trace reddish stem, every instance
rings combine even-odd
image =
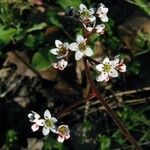
[[[80,101],[78,101],[74,103],[68,107],[59,112],[55,115],[57,118],[61,118],[67,114],[67,113],[72,111],[73,109],[82,104],[85,103],[85,102],[90,100],[94,98],[96,96],[92,95],[90,95],[86,97],[82,100]]]
[[[128,140],[131,144],[133,144],[136,149],[137,150],[142,150],[142,149],[131,134],[130,133],[125,126],[121,121],[117,115],[110,107],[108,104],[101,95],[96,86],[91,76],[89,67],[88,66],[87,62],[88,62],[87,58],[84,58],[84,62],[86,75],[89,82],[90,83],[93,94],[94,95],[98,98],[101,103],[105,108],[109,115],[111,116],[115,123],[120,129],[122,133]]]

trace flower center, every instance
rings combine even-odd
[[[66,47],[62,46],[59,50],[59,55],[65,55],[67,52]]]
[[[63,127],[59,128],[58,131],[62,134],[60,135],[65,135],[69,132],[68,129],[69,128]]]
[[[111,65],[107,63],[103,64],[103,71],[108,73],[109,72],[111,71]]]
[[[87,47],[85,43],[80,43],[79,46],[79,50],[81,51],[85,51],[86,47]]]
[[[45,123],[47,127],[52,127],[53,125],[53,121],[49,119],[47,119],[46,118]]]
[[[84,11],[80,14],[83,16],[88,18],[90,15],[88,10],[84,9]]]

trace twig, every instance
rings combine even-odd
[[[134,105],[142,104],[147,102],[147,99],[149,99],[150,101],[150,97],[148,97],[146,98],[144,98],[132,100],[128,100],[124,102],[125,104]],[[116,105],[112,103],[111,103],[108,105],[112,108],[110,109],[114,109],[124,107],[124,105],[123,104],[119,104],[118,106],[118,104]],[[91,114],[97,111],[97,110],[102,111],[107,109],[103,106],[100,107],[96,109],[98,110],[94,109],[93,109],[89,112],[87,113],[90,114]],[[80,110],[84,108],[82,107],[77,108]]]
[[[88,96],[82,100],[76,102],[72,104],[68,107],[57,113],[54,115],[58,118],[60,118],[64,117],[64,116],[72,111],[74,110],[72,109],[76,109],[75,108],[83,103],[85,103],[85,102],[90,100],[94,98],[96,96],[92,96],[90,95]]]
[[[116,93],[115,95],[111,95],[105,98],[106,99],[111,99],[115,97],[121,97],[125,95],[128,95],[141,92],[145,91],[149,91],[150,89],[150,87],[146,87],[142,89],[133,90],[122,92]],[[136,99],[128,100],[124,101],[124,103],[131,104],[131,106],[133,102],[133,105],[136,104],[137,101],[137,104],[142,103],[144,103],[148,101],[144,99],[146,98],[139,98],[141,99]],[[99,100],[95,100],[97,101],[92,101],[91,104],[91,106],[97,105],[99,102]],[[79,109],[83,109],[83,106],[79,108]],[[118,103],[120,103],[119,100]]]

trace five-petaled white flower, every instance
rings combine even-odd
[[[81,21],[87,23],[87,22],[91,22],[95,21],[96,17],[94,15],[95,11],[94,8],[88,9],[87,8],[84,4],[80,4],[79,9],[79,10]]]
[[[105,81],[104,82],[108,81],[110,77],[117,77],[118,75],[118,73],[116,69],[116,64],[117,66],[116,61],[110,61],[108,57],[106,57],[103,61],[103,63],[102,64],[98,64],[96,67],[96,68],[100,73],[100,75],[95,79],[99,82]]]
[[[56,48],[51,49],[50,52],[55,55],[57,55],[58,60],[60,58],[66,57],[68,54],[68,49],[69,43],[65,42],[63,43],[59,40],[55,40],[55,44]]]
[[[75,51],[75,59],[77,60],[81,59],[84,55],[88,56],[92,56],[93,54],[93,52],[91,48],[87,45],[86,44],[86,39],[83,39],[85,38],[81,35],[78,35],[76,39],[76,42],[72,43],[69,45],[69,49],[72,51]]]
[[[31,127],[32,131],[34,132],[38,130],[40,126],[44,126],[44,119],[40,119],[40,115],[37,113],[33,111],[30,111],[32,112],[28,114],[29,120],[29,121],[33,123],[33,125]]]
[[[100,4],[100,5],[97,10],[96,13],[103,23],[104,22],[108,22],[108,16],[107,18],[108,9],[109,8],[105,7],[105,5],[101,3]]]
[[[66,140],[70,138],[70,131],[68,125],[60,125],[57,130],[58,134],[58,136],[57,141],[61,143],[65,141],[63,140]]]
[[[57,121],[57,119],[56,118],[51,116],[51,114],[47,109],[44,113],[44,126],[42,132],[43,132],[43,136],[44,134],[45,136],[49,134],[50,130],[51,131],[55,133],[57,133],[55,124]]]
[[[65,69],[68,64],[68,61],[66,61],[63,59],[62,59],[57,62],[52,64],[53,67],[60,70],[64,70],[64,67]]]

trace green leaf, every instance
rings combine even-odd
[[[59,28],[62,28],[62,25],[58,18],[58,16],[56,12],[52,11],[49,10],[47,13],[47,20],[52,24]]]
[[[47,58],[40,52],[36,52],[33,57],[32,60],[32,64],[33,68],[35,68],[37,70],[42,71],[48,69],[50,67],[50,63],[48,59],[49,58]]]
[[[36,37],[31,34],[29,34],[24,41],[25,46],[30,47],[30,48],[34,47],[35,43]]]
[[[99,135],[99,140],[100,148],[98,149],[103,150],[109,150],[110,149],[111,139],[108,137],[104,135],[100,136]]]
[[[14,36],[16,33],[16,29],[14,28],[9,28],[5,29],[5,26],[0,25],[0,45],[1,43],[4,44],[9,44],[10,41],[13,40]]]
[[[31,32],[44,29],[47,25],[46,23],[39,23],[41,24],[36,24],[31,28],[26,31],[27,32]]]
[[[73,7],[78,8],[76,7],[80,7],[79,6],[82,2],[82,0],[60,0],[56,2],[63,8],[64,9],[65,9],[70,6]]]

